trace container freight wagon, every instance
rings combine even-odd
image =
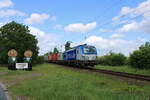
[[[61,61],[63,60],[63,53],[61,52],[59,53],[58,54],[58,60]]]
[[[58,61],[58,56],[60,56],[56,53],[53,53],[55,54],[52,54],[48,56],[48,60],[51,62],[55,62],[54,63]]]

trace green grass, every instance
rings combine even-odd
[[[29,71],[9,71],[5,68],[0,68],[0,72],[7,72],[7,74],[1,75],[0,78],[1,81],[8,85],[8,88],[14,100],[18,97],[23,99],[24,100],[149,100],[150,98],[150,84],[148,83],[147,83],[143,85],[139,85],[128,83],[117,78],[113,76],[108,76],[108,75],[92,73],[68,68],[65,68],[58,65],[50,64],[44,64],[36,66],[35,66],[31,72]]]
[[[133,68],[129,66],[108,66],[98,65],[94,68],[103,69],[115,71],[125,72],[130,73],[138,74],[145,75],[150,75],[150,68],[149,70],[147,69],[139,69]]]

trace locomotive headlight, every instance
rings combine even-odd
[[[82,56],[84,60],[89,60],[89,57],[87,56]]]
[[[92,60],[96,60],[97,56],[93,56]]]
[[[82,57],[85,61],[85,56],[83,56]]]
[[[85,60],[89,60],[90,57],[86,56],[82,56],[83,59]]]
[[[86,60],[89,60],[89,57],[87,56]]]

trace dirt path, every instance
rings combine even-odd
[[[6,89],[5,85],[0,82],[0,100],[12,100],[8,94],[7,87]]]
[[[0,86],[0,100],[7,100],[6,96],[2,88]]]

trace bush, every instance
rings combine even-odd
[[[103,56],[98,59],[100,64],[105,65],[118,66],[124,65],[126,62],[126,56],[124,56],[124,55],[120,53],[115,53],[117,54],[114,53],[110,53],[110,54]]]
[[[125,61],[125,65],[130,65],[130,58],[128,56]]]
[[[36,62],[33,64],[40,64],[44,63],[44,56],[38,56]]]
[[[130,60],[130,65],[135,68],[144,69],[150,69],[150,42],[146,42],[145,44],[139,47],[139,50],[134,51],[131,55],[130,53],[130,57],[129,62]]]

